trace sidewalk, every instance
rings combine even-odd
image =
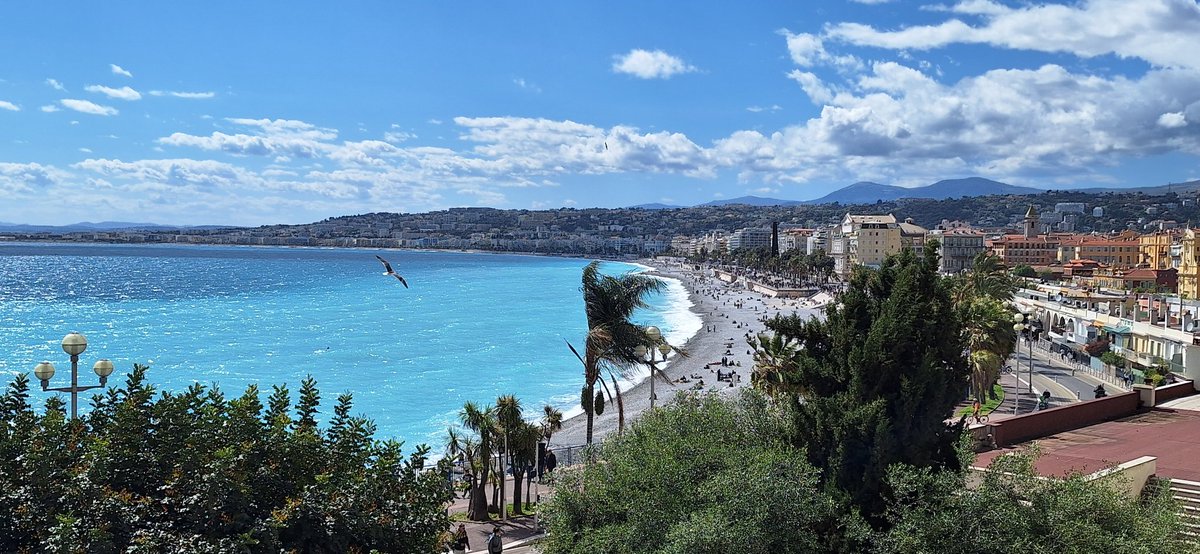
[[[502,530],[502,541],[505,552],[525,552],[529,550],[518,547],[544,535],[535,525],[535,518],[531,516],[522,516],[515,518],[511,518],[505,522],[499,521],[489,523],[483,522],[463,522],[468,534],[470,547],[467,552],[487,553],[487,538],[495,526]],[[459,525],[455,523],[452,527],[452,532]]]
[[[543,531],[539,528],[535,515],[520,516],[510,517],[505,521],[495,520],[488,522],[478,522],[470,521],[452,522],[450,532],[456,530],[459,524],[465,525],[468,534],[470,547],[467,552],[486,553],[486,541],[495,526],[500,528],[505,552],[521,553],[531,551],[530,547],[522,546],[543,536]],[[547,500],[550,487],[546,484],[541,484],[535,479],[532,484],[533,490],[530,499],[536,502]],[[447,506],[448,514],[467,512],[469,500],[463,498],[457,493],[455,499]],[[511,502],[513,479],[511,475],[506,477],[506,500]]]
[[[1001,374],[999,382],[1005,393],[1005,400],[991,412],[987,413],[989,421],[998,421],[1012,417],[1015,405],[1019,416],[1036,410],[1039,397],[1045,389],[1051,392],[1050,408],[1071,403],[1094,399],[1094,387],[1101,383],[1110,394],[1127,391],[1122,382],[1114,377],[1059,357],[1036,344],[1032,350],[1034,366],[1032,394],[1029,379],[1029,348],[1027,343],[1022,343],[1006,364],[1015,371]],[[972,405],[969,398],[957,406],[955,413],[956,420],[958,409]]]

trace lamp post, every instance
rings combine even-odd
[[[645,329],[646,336],[659,345],[655,348],[648,348],[643,345],[638,345],[635,349],[635,355],[640,358],[646,361],[650,368],[650,410],[654,409],[656,397],[655,388],[655,377],[657,372],[656,361],[666,361],[669,352],[672,348],[663,339],[660,329],[654,326],[650,326]],[[662,356],[661,360],[656,360],[654,354],[656,348]]]
[[[49,388],[49,381],[55,373],[56,369],[53,363],[45,360],[34,367],[34,374],[41,382],[42,391],[71,392],[71,416],[73,420],[77,418],[78,393],[106,386],[107,378],[115,370],[112,362],[106,359],[100,359],[93,365],[93,371],[100,377],[100,385],[78,386],[78,366],[79,356],[87,349],[87,341],[85,336],[75,332],[71,332],[63,338],[61,345],[63,350],[70,356],[71,364],[71,387]]]
[[[1032,385],[1033,373],[1032,345],[1033,339],[1033,326],[1028,323],[1029,319],[1029,314],[1023,313],[1018,313],[1013,316],[1014,323],[1013,328],[1018,335],[1025,334],[1028,346],[1029,380],[1028,385],[1030,395],[1034,394]],[[1014,407],[1014,413],[1016,413],[1016,407]],[[1019,390],[1019,382],[1017,387]]]

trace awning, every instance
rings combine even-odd
[[[1114,326],[1104,325],[1103,329],[1107,332],[1118,334],[1128,334],[1131,332],[1131,328],[1128,326]]]

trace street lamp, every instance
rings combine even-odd
[[[85,335],[73,332],[65,336],[61,345],[64,351],[70,356],[71,364],[71,387],[49,388],[49,381],[55,373],[56,369],[53,363],[45,360],[34,367],[34,375],[40,380],[43,391],[71,392],[71,416],[73,420],[77,418],[78,393],[81,392],[106,386],[107,378],[114,372],[114,366],[112,362],[106,359],[100,359],[93,365],[93,371],[100,377],[100,384],[91,386],[78,386],[78,366],[79,356],[87,349],[87,341]]]
[[[655,377],[657,372],[656,361],[666,361],[668,355],[672,347],[663,340],[660,329],[654,326],[650,326],[645,329],[646,336],[653,342],[658,343],[658,347],[649,349],[643,345],[635,346],[635,354],[638,358],[646,361],[650,368],[650,409],[653,410],[656,398],[655,387]],[[657,349],[662,356],[661,360],[656,360],[654,354],[654,349]]]
[[[1033,362],[1032,355],[1033,333],[1033,327],[1029,322],[1030,315],[1025,313],[1016,313],[1013,317],[1014,324],[1013,328],[1018,335],[1025,334],[1028,346],[1029,376],[1029,380],[1028,385],[1030,394],[1033,395],[1032,379],[1033,381]],[[1016,413],[1017,408],[1015,402],[1014,409],[1014,413]],[[1017,387],[1019,390],[1019,382]]]

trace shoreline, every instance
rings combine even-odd
[[[691,311],[700,317],[703,327],[680,347],[687,353],[687,357],[673,356],[662,370],[673,382],[684,376],[689,381],[685,383],[665,383],[661,378],[656,381],[657,407],[670,402],[678,392],[694,390],[727,394],[749,386],[753,360],[746,338],[765,330],[764,319],[778,315],[798,314],[811,317],[820,311],[820,307],[809,307],[803,300],[773,298],[706,276],[702,272],[685,268],[670,268],[655,260],[639,259],[635,263],[651,268],[645,273],[659,277],[678,280],[688,292]],[[649,408],[650,383],[644,378],[630,386],[621,388],[627,427]],[[549,445],[553,450],[586,443],[586,416],[579,413],[563,420],[563,429],[553,435]],[[593,418],[593,437],[596,442],[617,430],[618,418],[615,402],[606,402],[604,413]],[[717,370],[735,372],[734,382],[717,381]],[[730,362],[731,367],[722,367],[722,358]]]

